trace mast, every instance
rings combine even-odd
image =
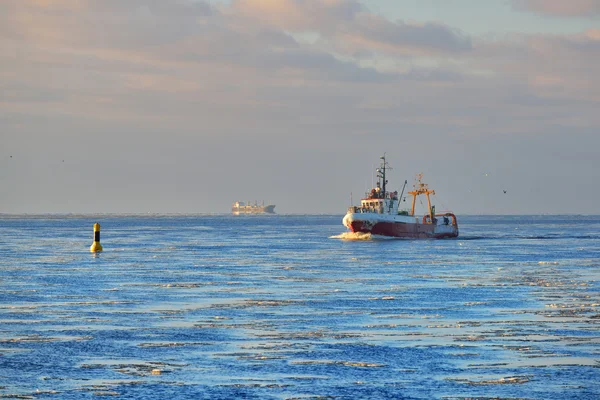
[[[380,157],[383,161],[382,166],[382,179],[383,183],[382,186],[383,196],[385,199],[386,189],[386,182],[387,184],[386,175],[386,169],[385,152],[384,155]]]
[[[386,186],[387,182],[386,175],[387,164],[385,158],[385,152],[384,155],[379,158],[383,161],[382,162],[381,167],[376,169],[378,180],[378,185],[381,189],[382,190],[380,199],[381,198],[385,199],[386,197]]]

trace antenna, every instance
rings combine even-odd
[[[389,167],[386,161],[386,153],[384,153],[384,155],[379,157],[382,161],[381,167],[377,169],[377,175],[381,182],[381,184],[382,194],[384,198],[386,194],[386,186],[388,182],[387,178],[386,177],[386,171],[387,169],[391,169],[393,168]]]

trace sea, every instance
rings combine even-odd
[[[0,215],[0,399],[429,399],[600,399],[600,215],[458,216],[460,237],[442,240],[401,240],[350,234],[342,225],[342,215]],[[100,224],[101,253],[90,253],[95,222]]]

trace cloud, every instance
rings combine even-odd
[[[511,0],[515,9],[528,11],[549,16],[576,17],[590,17],[600,15],[600,2],[597,0]]]
[[[477,44],[477,51],[473,56],[472,67],[491,72],[496,77],[511,81],[515,84],[527,85],[534,93],[547,98],[564,98],[573,101],[600,101],[600,83],[597,78],[597,66],[600,61],[600,36],[597,30],[588,30],[582,33],[568,35],[514,34],[497,41],[482,41]]]
[[[305,31],[312,31],[325,32],[334,31],[345,24],[354,20],[357,14],[365,9],[363,5],[357,1],[351,0],[234,0],[229,11],[233,14],[247,18],[285,30],[300,32]]]
[[[458,30],[446,26],[442,24],[430,22],[424,23],[412,23],[401,21],[393,22],[379,16],[364,13],[358,16],[355,26],[339,34],[339,40],[346,40],[353,44],[357,50],[374,49],[393,54],[423,54],[458,53],[473,50],[470,38]]]
[[[598,92],[592,60],[596,60],[600,35],[596,29],[576,35],[512,35],[497,41],[474,40],[457,29],[440,23],[392,21],[371,12],[359,2],[339,0],[262,0],[237,1],[217,9],[204,2],[90,1],[65,1],[40,4],[24,1],[0,5],[15,12],[0,13],[0,29],[7,30],[5,51],[0,77],[13,83],[6,92],[7,107],[14,112],[87,116],[91,118],[124,118],[130,121],[171,121],[197,117],[201,109],[216,115],[224,110],[261,113],[265,110],[295,111],[306,116],[341,103],[349,110],[385,109],[398,115],[395,97],[409,95],[418,104],[427,104],[423,116],[418,106],[406,116],[404,121],[430,121],[443,125],[441,121],[478,121],[479,117],[449,106],[480,107],[489,104],[492,112],[501,110],[490,94],[501,92],[505,100],[527,99],[527,107],[542,107],[541,103],[562,98],[595,101]],[[27,108],[26,100],[40,97],[51,106]],[[302,40],[301,34],[307,31],[316,32],[320,37],[313,42]],[[438,118],[430,119],[427,115],[439,102]],[[505,104],[507,115],[516,110]],[[44,31],[54,31],[49,40]]]
[[[457,29],[453,29],[440,23],[429,22],[425,23],[416,23],[401,21],[391,21],[384,17],[373,14],[359,2],[351,0],[236,0],[230,10],[232,15],[289,32],[297,33],[312,32],[318,34],[323,45],[334,46],[339,53],[349,55],[376,50],[383,53],[404,54],[451,53],[471,50],[471,41],[469,37]]]

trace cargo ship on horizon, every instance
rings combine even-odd
[[[260,206],[256,200],[253,205],[249,202],[245,202],[235,201],[232,206],[232,212],[234,215],[245,214],[273,214],[275,213],[274,209],[276,205],[265,205],[263,200]]]

